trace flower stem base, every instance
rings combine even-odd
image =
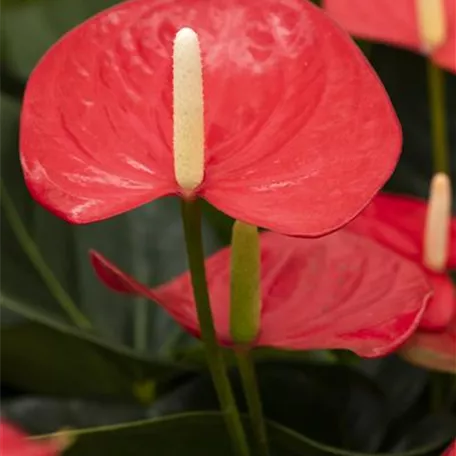
[[[198,200],[182,200],[182,215],[185,235],[187,254],[197,312],[201,330],[201,337],[205,347],[208,364],[230,437],[237,456],[249,456],[250,452],[245,434],[230,383],[226,373],[226,367],[222,352],[217,342],[215,329],[212,316],[206,278],[201,228],[201,213]]]
[[[263,415],[262,407],[254,365],[248,350],[240,349],[236,351],[236,355],[238,366],[249,411],[253,431],[258,449],[258,454],[262,456],[269,456],[270,454],[267,439],[266,427]]]

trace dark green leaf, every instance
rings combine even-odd
[[[420,398],[427,385],[430,375],[426,370],[413,366],[396,356],[389,356],[389,357],[373,360],[363,360],[358,364],[357,368],[371,378],[382,390],[388,403],[388,415],[393,419],[397,418],[409,410]]]
[[[70,399],[35,396],[23,396],[18,398],[2,400],[1,416],[11,422],[15,423],[30,434],[42,434],[51,433],[63,428],[81,428],[110,425],[140,420],[145,418],[145,407],[129,402],[116,402],[95,400]]]
[[[282,424],[313,439],[328,444],[354,450],[375,451],[379,446],[385,434],[387,421],[385,417],[384,398],[370,381],[351,369],[340,366],[328,366],[289,361],[280,363],[261,363],[257,365],[257,371],[262,400],[266,417]],[[202,377],[181,387],[177,390],[159,399],[149,411],[149,416],[157,416],[191,410],[217,409],[217,400],[209,377]],[[238,400],[242,403],[241,387],[237,375],[232,375],[233,383]],[[244,403],[241,408],[245,410]]]
[[[388,186],[389,190],[397,192],[414,194],[423,197],[427,197],[430,178],[432,174],[431,133],[430,113],[426,75],[426,60],[423,56],[397,48],[377,44],[372,47],[371,61],[385,86],[396,110],[402,126],[404,139],[403,152],[400,162]],[[445,76],[446,88],[446,101],[447,124],[451,158],[451,174],[453,183],[456,179],[456,102],[456,75],[446,72]],[[456,185],[453,190],[456,197]]]
[[[76,329],[3,297],[2,306],[28,320],[28,322],[3,326],[1,350],[2,366],[2,381],[32,393],[74,396],[111,396],[139,400],[151,400],[155,388],[160,388],[163,383],[176,377],[191,372],[188,368],[165,361],[140,356],[132,350],[113,344],[109,344],[93,335]]]
[[[99,11],[115,4],[116,0],[31,0],[18,2],[2,9],[1,21],[2,35],[2,57],[11,72],[26,80],[31,71],[45,51],[62,35],[67,31]]]
[[[67,451],[66,455],[71,456],[97,456],[101,455],[120,456],[128,455],[137,456],[154,454],[172,456],[199,455],[233,456],[221,414],[217,413],[199,413],[183,414],[122,425],[88,429],[83,431],[79,431],[74,445]],[[269,423],[269,436],[274,455],[287,456],[324,456],[325,452],[313,446],[299,435],[281,426]]]
[[[432,414],[424,418],[417,423],[410,423],[409,428],[398,440],[396,444],[392,447],[392,451],[399,452],[403,452],[429,445],[430,442],[434,442],[443,448],[446,445],[456,436],[456,418],[453,414]]]

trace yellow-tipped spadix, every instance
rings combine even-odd
[[[446,267],[448,256],[449,246],[451,211],[451,185],[449,177],[443,173],[438,173],[433,178],[431,182],[429,201],[426,219],[424,237],[423,260],[425,266],[437,272],[443,271]]]
[[[446,21],[444,0],[416,0],[416,7],[419,32],[423,49],[427,52],[431,52],[445,41],[447,34],[447,25]]]

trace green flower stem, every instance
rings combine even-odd
[[[248,456],[250,452],[245,434],[230,383],[226,373],[226,368],[222,352],[217,342],[215,329],[212,316],[206,278],[201,227],[201,213],[198,201],[192,201],[182,200],[182,215],[185,235],[187,254],[197,312],[201,330],[201,337],[204,344],[209,367],[224,417],[237,456]]]
[[[256,441],[258,449],[258,454],[262,456],[269,456],[270,452],[268,446],[265,421],[263,415],[261,400],[258,388],[258,384],[256,378],[255,367],[250,355],[249,349],[238,349],[236,352],[236,357],[246,399],[253,431]]]
[[[434,172],[443,172],[449,175],[450,169],[448,140],[446,122],[445,99],[445,73],[428,58],[427,63],[428,85],[430,108],[432,143],[432,148]]]
[[[20,245],[41,277],[51,293],[77,327],[84,329],[92,329],[92,325],[89,320],[80,310],[58,281],[52,271],[46,263],[37,246],[27,231],[21,220],[7,191],[5,185],[1,181],[1,201],[3,205],[6,217]]]

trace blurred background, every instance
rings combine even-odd
[[[18,126],[22,95],[28,76],[46,50],[67,31],[95,13],[116,3],[112,0],[1,0],[1,165],[2,195],[1,218],[2,379],[3,414],[19,422],[31,432],[48,432],[62,426],[100,424],[150,416],[181,410],[182,403],[189,409],[210,406],[210,395],[201,403],[192,399],[208,387],[207,378],[198,374],[202,361],[199,344],[183,334],[174,322],[158,308],[140,299],[132,299],[110,292],[97,281],[89,264],[88,251],[94,248],[140,280],[153,286],[164,282],[187,269],[179,203],[172,198],[165,198],[113,219],[88,226],[71,226],[47,212],[32,200],[25,186],[19,163],[18,146]],[[438,442],[430,453],[436,454],[454,430],[454,419],[448,415],[455,395],[445,374],[434,374],[406,364],[395,357],[377,361],[360,361],[348,355],[338,364],[337,385],[328,373],[312,367],[315,360],[330,365],[327,353],[290,355],[265,352],[261,387],[271,392],[267,405],[282,423],[298,430],[304,429],[325,442],[361,451],[400,451]],[[426,197],[432,172],[430,122],[425,58],[414,53],[381,44],[361,43],[390,96],[403,126],[404,144],[402,158],[386,190]],[[231,220],[205,205],[204,232],[207,255],[230,242]],[[456,170],[456,76],[445,72],[447,96],[447,120],[450,136],[452,178]],[[69,300],[77,304],[95,325],[97,335],[84,334],[72,325],[62,307]],[[352,364],[383,391],[380,399],[369,389],[352,380],[344,369]],[[430,411],[431,382],[437,382],[437,404],[447,403]],[[170,405],[166,394],[176,386],[181,394]],[[301,411],[319,408],[318,417]],[[340,424],[350,416],[350,430]],[[299,410],[290,414],[284,409],[299,406]]]

